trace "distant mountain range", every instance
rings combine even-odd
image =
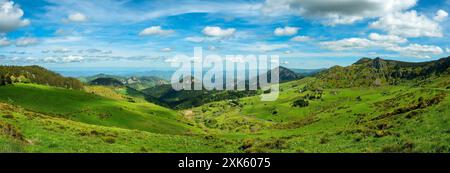
[[[282,66],[278,67],[279,73],[279,82],[282,83],[300,79],[309,76],[314,76],[315,80],[312,85],[316,87],[341,88],[369,86],[398,85],[399,83],[411,80],[422,80],[432,76],[438,76],[442,74],[449,74],[450,57],[433,61],[416,63],[396,61],[391,60],[363,58],[348,67],[335,66],[329,69],[314,69],[310,70],[300,69],[291,70]],[[188,108],[194,106],[198,106],[210,102],[231,99],[235,99],[258,94],[262,91],[251,91],[247,90],[241,91],[210,91],[206,90],[194,91],[180,90],[182,91],[175,91],[169,81],[159,77],[153,76],[125,76],[102,74],[92,76],[79,78],[82,82],[92,85],[99,85],[117,87],[126,87],[134,90],[144,95],[148,101],[173,108]],[[2,67],[3,75],[2,80],[5,84],[5,75],[9,75],[8,80],[32,80],[29,82],[72,88],[81,88],[82,84],[78,84],[73,78],[65,78],[57,74],[36,66],[28,67]],[[250,81],[248,77],[244,80],[237,80],[236,82],[244,82],[247,87]],[[270,70],[265,73],[270,81],[273,70]],[[194,81],[200,81],[194,78]]]
[[[316,87],[341,88],[371,86],[396,85],[400,83],[411,80],[422,80],[432,76],[449,73],[450,57],[446,57],[438,60],[418,63],[414,63],[390,60],[386,60],[379,58],[372,59],[368,58],[363,58],[348,67],[335,66],[329,69],[311,69],[313,70],[297,69],[292,70],[281,66],[278,67],[279,73],[279,82],[282,83],[300,79],[309,76],[314,76],[316,81],[311,84]],[[89,80],[95,79],[93,84],[116,86],[121,85],[116,81],[120,81],[125,86],[139,90],[147,96],[147,100],[161,105],[179,109],[198,106],[209,102],[239,98],[258,94],[258,91],[209,91],[205,90],[195,91],[186,91],[188,90],[175,91],[169,82],[157,77],[124,77],[101,74],[84,79]],[[257,79],[249,80],[247,76],[247,80],[237,80],[238,83],[245,82],[246,89],[250,81],[257,81]],[[265,73],[270,81],[273,70],[270,70]],[[194,78],[194,81],[200,81]]]
[[[111,69],[103,70],[95,70],[95,69],[91,71],[85,70],[78,71],[74,70],[67,71],[69,70],[57,70],[57,72],[65,76],[71,76],[76,77],[81,79],[86,78],[94,77],[99,75],[112,76],[118,77],[119,76],[124,77],[141,76],[152,76],[160,78],[168,81],[172,78],[172,74],[176,71],[172,69],[164,70],[141,70],[143,69],[133,71],[132,69],[126,70],[121,70],[119,69],[115,71]],[[314,75],[316,73],[326,69],[290,69],[293,71],[299,74],[306,76]],[[249,70],[246,70],[247,74]]]
[[[250,90],[239,91],[209,90],[186,90],[176,91],[173,89],[171,84],[167,84],[149,88],[141,91],[148,96],[148,100],[157,100],[164,105],[168,105],[172,108],[180,109],[184,108],[188,108],[202,105],[209,102],[241,98],[258,94],[258,91],[254,91]],[[290,81],[300,79],[305,76],[295,73],[295,72],[284,67],[278,67],[279,71],[279,80],[281,83]],[[245,82],[246,88],[248,89],[249,80],[235,81],[238,83]],[[271,76],[272,69],[264,74],[268,76],[269,81],[271,80],[270,76]],[[228,84],[224,83],[224,88],[226,88]],[[198,81],[200,80],[194,79],[193,81]],[[256,78],[252,81],[258,81]]]
[[[108,86],[112,85],[117,86],[120,84],[116,81],[120,81],[124,86],[128,86],[138,90],[142,90],[148,88],[161,85],[168,84],[173,72],[176,71],[163,71],[166,73],[172,72],[170,75],[165,73],[166,78],[162,78],[157,76],[138,76],[140,75],[132,76],[126,76],[105,74],[101,73],[96,75],[84,77],[79,77],[80,81],[96,85],[103,85]],[[283,82],[293,80],[319,72],[321,70],[317,69],[311,70],[297,69],[300,73],[296,72],[284,67],[280,67],[280,81]],[[231,73],[224,73],[224,78]],[[267,74],[270,81],[270,70]],[[247,70],[245,74],[249,74],[249,70]],[[242,77],[237,79],[243,81]],[[160,71],[162,72],[158,74],[162,74],[164,72]],[[249,76],[253,78],[255,77]]]

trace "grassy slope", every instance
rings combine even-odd
[[[287,83],[281,85],[282,92],[279,99],[274,102],[261,102],[258,97],[252,97],[241,99],[238,106],[228,102],[212,103],[193,109],[190,118],[210,129],[211,132],[225,139],[242,140],[241,149],[246,152],[450,152],[450,91],[446,89],[450,77],[443,77],[429,81],[423,86],[412,86],[412,85],[341,89],[326,89],[321,99],[311,100],[308,107],[294,109],[291,105],[293,101],[311,92],[298,92],[307,83],[313,81],[312,77]],[[429,103],[418,109],[407,109],[420,103],[420,96],[423,103]],[[356,99],[359,95],[361,100]],[[386,114],[396,112],[395,114]]]
[[[4,102],[20,106],[31,111],[43,113],[57,117],[62,117],[73,120],[90,124],[126,128],[158,133],[181,134],[195,132],[198,130],[181,122],[177,118],[178,114],[174,111],[153,104],[141,102],[142,103],[135,103],[103,97],[82,91],[69,90],[44,86],[27,84],[16,84],[13,86],[4,86],[0,87],[0,102]]]
[[[82,123],[61,118],[54,117],[32,112],[4,103],[0,103],[0,152],[96,152],[94,153],[103,152],[237,152],[229,146],[222,146],[214,139],[207,140],[203,137],[194,135],[189,136],[183,135],[156,134],[143,131],[93,125]]]

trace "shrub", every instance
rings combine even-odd
[[[278,113],[278,112],[275,108],[272,112],[272,115],[277,115]]]
[[[352,140],[355,142],[359,142],[363,139],[362,138],[361,136],[357,136]]]
[[[360,102],[361,100],[362,102],[362,100],[361,96],[357,96],[356,99],[356,100]]]
[[[12,119],[14,118],[14,116],[10,114],[7,114],[2,116],[3,118]]]
[[[140,152],[145,153],[149,152],[145,147],[141,147],[140,150]]]
[[[325,144],[329,142],[330,141],[327,137],[324,137],[320,138],[319,144],[320,143],[321,144]]]
[[[243,144],[238,148],[241,150],[246,150],[250,148],[254,145],[255,141],[254,139],[247,139],[243,141]]]
[[[105,142],[111,144],[115,143],[115,139],[112,137],[107,136],[109,137],[104,137],[103,140]]]
[[[216,128],[217,127],[217,123],[218,123],[216,119],[211,119],[213,118],[209,119],[206,119],[204,122],[205,126],[209,128]]]
[[[299,99],[295,101],[294,101],[292,105],[294,107],[307,107],[309,104],[309,102],[303,99]]]
[[[286,147],[286,140],[282,139],[270,139],[272,140],[264,141],[261,146],[264,148],[270,149],[274,149],[278,150],[281,149],[285,149]]]

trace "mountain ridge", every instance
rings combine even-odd
[[[416,62],[418,63],[392,60],[387,60],[380,58],[371,59],[369,58],[362,58],[356,62],[349,66],[344,67],[338,66],[334,66],[327,70],[321,72],[316,75],[322,85],[330,87],[338,87],[340,88],[345,87],[368,86],[395,85],[411,80],[422,80],[430,77],[449,73],[450,61],[450,57],[447,57],[436,60],[424,62]]]

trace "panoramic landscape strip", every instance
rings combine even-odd
[[[207,0],[175,1],[101,0],[97,1],[79,0],[0,0],[0,153],[420,153],[450,153],[450,47],[448,13],[450,4],[448,0],[427,1],[423,0],[347,0],[343,1],[321,0],[250,0],[211,1]],[[245,163],[265,166],[277,163],[267,159],[248,158]],[[186,168],[191,161],[186,156],[171,164]],[[213,167],[215,163],[204,161],[202,167]]]

